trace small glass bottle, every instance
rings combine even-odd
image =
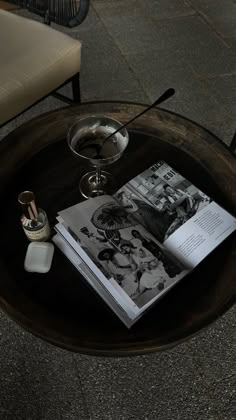
[[[27,237],[31,241],[47,241],[49,238],[51,233],[49,224],[47,216],[44,210],[36,207],[34,193],[30,191],[25,191],[20,193],[18,197],[18,201],[23,209],[23,214],[21,218],[21,223],[24,231]]]

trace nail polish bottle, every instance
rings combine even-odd
[[[18,201],[22,207],[23,213],[21,219],[21,223],[24,231],[27,237],[31,241],[47,241],[49,238],[51,233],[49,224],[47,216],[44,210],[36,207],[34,193],[30,191],[25,191],[20,193],[18,197]]]

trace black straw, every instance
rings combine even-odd
[[[100,147],[99,154],[100,154],[103,147],[106,141],[129,124],[142,115],[148,111],[152,108],[156,106],[165,101],[175,94],[175,90],[173,88],[169,88],[152,104],[143,111],[130,120],[115,131],[112,133],[107,137],[104,140]]]

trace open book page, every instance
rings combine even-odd
[[[132,326],[133,323],[136,319],[133,313],[125,311],[122,306],[118,304],[114,307],[114,300],[106,289],[97,281],[97,277],[95,275],[84,262],[79,256],[78,254],[69,243],[65,241],[59,233],[54,235],[52,240],[64,254],[72,263],[76,268],[88,282],[92,287],[102,298],[125,324],[128,328]]]
[[[165,246],[176,255],[176,256],[183,264],[187,264],[194,268],[199,263],[236,229],[236,219],[213,201],[207,207],[203,209],[197,214],[196,214],[171,235],[164,243]]]
[[[139,313],[139,309],[126,293],[119,286],[107,271],[103,270],[102,266],[98,263],[96,263],[96,260],[92,254],[88,252],[88,248],[82,244],[78,237],[77,238],[75,233],[71,236],[72,231],[68,231],[64,224],[58,223],[55,227],[56,232],[60,235],[61,239],[75,251],[79,257],[80,261],[82,262],[81,271],[86,267],[85,271],[88,276],[91,271],[94,275],[94,276],[90,276],[90,282],[94,284],[95,290],[98,283],[102,288],[106,290],[107,294],[110,294],[116,302],[126,313],[130,319],[135,319]],[[94,277],[95,275],[96,283],[94,283]]]
[[[123,291],[131,300],[141,312],[148,307],[168,289],[188,273],[187,268],[175,262],[167,252],[160,242],[139,223],[136,218],[121,207],[112,197],[106,196],[103,196],[85,201],[60,212],[59,215],[83,245],[93,257],[93,261],[97,261],[105,276],[113,283],[114,287]]]
[[[113,197],[131,214],[138,220],[180,261],[191,269],[193,268],[202,260],[220,243],[235,230],[235,218],[218,205],[209,197],[173,169],[163,161],[159,161],[151,167],[140,174],[131,180],[115,193]]]

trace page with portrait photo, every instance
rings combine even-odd
[[[123,298],[127,297],[134,311],[141,312],[153,303],[190,271],[186,267],[178,263],[156,238],[128,212],[119,205],[116,200],[109,196],[102,196],[83,202],[59,212],[59,220],[64,222],[78,239],[84,250],[88,249],[86,263],[94,270],[92,263],[96,264],[99,270],[120,294]],[[97,270],[96,275],[100,276]]]
[[[162,244],[173,255],[184,265],[192,269],[199,263],[236,229],[235,218],[216,203],[209,197],[163,161],[159,161],[143,172],[131,180],[115,193],[114,197],[126,211],[131,214],[151,232]]]

